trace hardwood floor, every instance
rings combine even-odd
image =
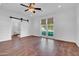
[[[79,56],[79,49],[76,45],[75,43],[66,42],[57,40],[41,38],[40,37],[30,36],[22,38],[16,36],[14,37],[13,37],[11,41],[1,42],[0,43],[0,55],[3,56]]]

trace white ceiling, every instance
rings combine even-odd
[[[34,14],[30,12],[24,12],[24,11],[26,8],[20,5],[20,3],[2,3],[2,4],[0,4],[1,9],[9,10],[14,12],[16,12],[21,14],[28,15],[30,17],[30,16],[40,16],[40,15],[46,15],[46,14],[52,13],[58,11],[58,10],[66,9],[67,8],[73,7],[75,4],[70,3],[70,4],[66,3],[65,4],[64,3],[60,3],[60,4],[59,3],[36,3],[36,7],[39,7],[42,8],[42,11],[36,11],[36,13]],[[61,7],[60,9],[59,7]],[[26,4],[26,5],[28,5]],[[60,6],[60,5],[62,5]],[[59,6],[59,7],[58,7]],[[62,7],[61,7],[62,6]]]

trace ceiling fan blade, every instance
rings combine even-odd
[[[41,10],[41,8],[33,8],[36,10]]]
[[[29,10],[28,8],[26,11],[25,9],[25,12]]]
[[[21,4],[20,3],[21,6],[28,7],[27,5]]]

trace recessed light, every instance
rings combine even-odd
[[[62,6],[63,5],[58,5],[58,8],[61,8]]]

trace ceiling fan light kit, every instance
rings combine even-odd
[[[37,8],[35,7],[35,3],[30,3],[29,5],[21,4],[19,5],[26,7],[27,9],[26,8],[25,12],[28,11],[33,12],[31,13],[36,13],[36,9],[37,10],[41,11],[41,8]]]

